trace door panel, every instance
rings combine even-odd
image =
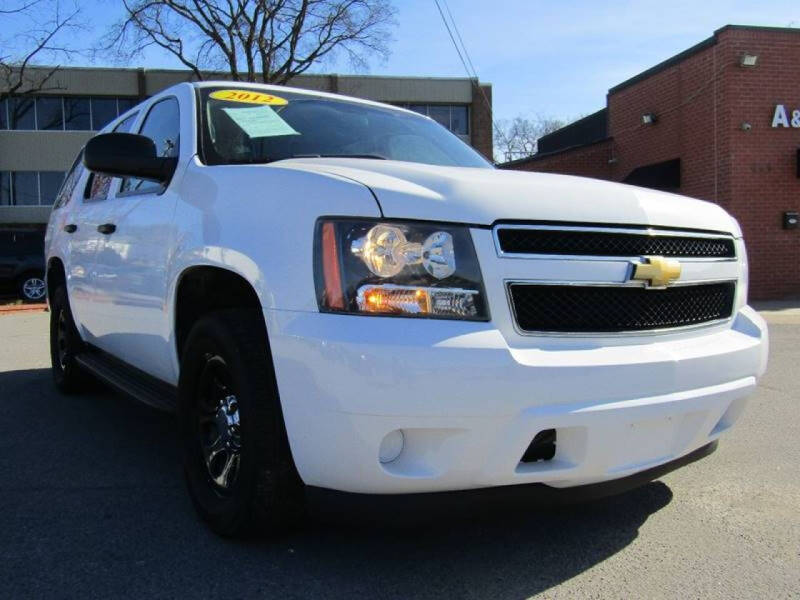
[[[101,225],[108,225],[94,260],[96,297],[108,299],[102,310],[105,317],[97,346],[153,376],[171,383],[176,383],[171,352],[171,324],[168,318],[169,312],[166,302],[168,289],[167,271],[175,241],[173,220],[177,195],[169,186],[133,178],[121,180],[117,196],[107,202],[111,209]],[[139,133],[152,139],[155,143],[158,155],[164,157],[179,157],[180,115],[178,102],[173,96],[153,103],[143,121]]]
[[[80,198],[75,201],[81,204],[71,211],[69,225],[75,225],[76,229],[68,235],[68,252],[66,256],[67,263],[65,266],[70,304],[76,323],[81,329],[85,340],[92,342],[102,330],[102,304],[99,300],[94,279],[94,262],[101,239],[96,226],[104,220],[108,207],[106,202],[93,202]]]
[[[107,299],[103,311],[105,316],[101,336],[96,341],[98,346],[109,353],[158,378],[172,382],[171,330],[166,303],[168,288],[167,270],[175,240],[173,220],[176,198],[174,193],[166,192],[160,195],[153,194],[122,197],[108,203],[114,206],[106,221],[116,226],[114,232],[104,236],[97,253],[94,267],[98,298]]]

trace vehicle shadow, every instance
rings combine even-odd
[[[657,481],[621,496],[569,507],[526,506],[497,499],[430,511],[411,509],[338,505],[312,505],[309,523],[300,531],[276,540],[223,540],[208,532],[195,516],[183,485],[174,419],[102,388],[87,394],[64,396],[54,390],[48,369],[0,372],[0,569],[1,597],[104,595],[275,597],[375,597],[396,598],[486,597],[523,598],[549,589],[608,559],[631,543],[647,518],[670,503],[673,494],[665,484]]]

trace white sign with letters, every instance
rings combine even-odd
[[[783,127],[788,128],[800,128],[800,109],[788,109],[784,104],[778,104],[775,108],[772,123],[772,128],[779,128]]]

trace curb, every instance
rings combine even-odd
[[[11,314],[19,312],[27,312],[44,311],[48,308],[46,303],[39,303],[37,304],[21,304],[0,306],[0,315],[5,314]]]

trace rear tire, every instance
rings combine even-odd
[[[184,346],[179,380],[179,418],[186,480],[191,498],[200,517],[219,535],[236,537],[264,534],[270,535],[290,529],[299,522],[304,512],[304,487],[293,462],[278,397],[263,318],[257,311],[237,309],[216,312],[199,320],[192,329]]]
[[[74,393],[82,391],[88,388],[92,378],[77,364],[75,357],[85,348],[73,320],[66,289],[63,285],[57,288],[51,299],[50,308],[50,349],[53,379],[56,386],[62,393]]]

